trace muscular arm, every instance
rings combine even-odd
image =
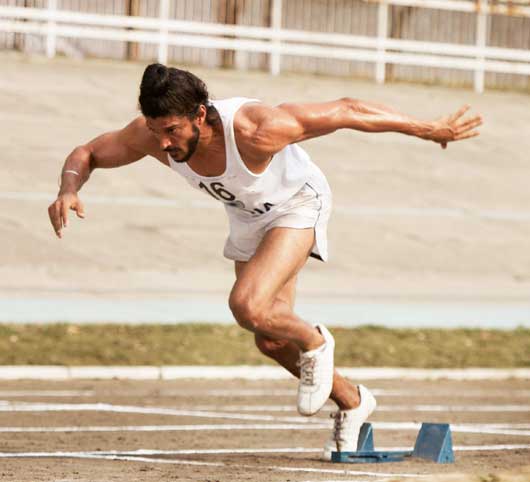
[[[62,237],[62,228],[67,226],[69,209],[75,210],[79,217],[84,217],[84,208],[77,194],[83,185],[89,178],[92,171],[97,168],[113,168],[123,166],[137,161],[149,154],[156,152],[156,144],[153,138],[145,126],[145,121],[142,116],[133,121],[121,130],[105,133],[83,145],[76,147],[67,158],[64,164],[61,175],[61,184],[57,200],[49,206],[48,210],[51,222],[58,237]]]
[[[282,104],[276,107],[270,107],[260,104],[246,104],[236,116],[236,134],[241,140],[241,151],[253,162],[262,162],[289,144],[332,133],[337,130],[347,128],[367,132],[397,132],[436,142],[445,148],[448,142],[464,139],[478,135],[473,129],[483,123],[479,115],[468,119],[461,119],[469,107],[465,106],[453,115],[444,117],[434,121],[422,121],[401,113],[386,106],[349,98],[345,98],[330,102],[309,104]]]

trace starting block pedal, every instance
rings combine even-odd
[[[337,463],[366,463],[399,462],[411,457],[416,457],[433,461],[437,463],[454,463],[454,458],[451,433],[449,424],[423,423],[416,440],[413,451],[378,451],[374,450],[374,442],[372,425],[369,423],[364,423],[359,434],[358,445],[358,451],[354,452],[332,452],[332,456],[331,461]]]

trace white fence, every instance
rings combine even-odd
[[[114,15],[59,10],[57,0],[47,0],[47,8],[32,8],[0,5],[0,31],[43,36],[46,40],[46,53],[50,58],[56,55],[57,38],[107,40],[157,45],[159,62],[168,63],[168,46],[179,46],[261,53],[268,54],[270,73],[279,75],[282,56],[311,57],[373,63],[375,80],[379,83],[385,82],[387,64],[455,69],[474,72],[474,88],[478,93],[484,90],[485,72],[492,72],[530,76],[530,50],[487,46],[489,16],[509,13],[530,18],[530,6],[509,7],[497,4],[488,4],[488,0],[480,0],[476,3],[465,0],[384,0],[377,3],[376,37],[289,29],[282,29],[282,12],[288,0],[271,0],[270,27],[244,26],[170,19],[170,0],[159,0],[158,17]],[[393,38],[389,38],[389,10],[392,5],[473,13],[476,17],[474,44],[445,43]]]

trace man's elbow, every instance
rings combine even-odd
[[[98,167],[94,156],[90,146],[85,144],[86,145],[80,145],[74,148],[69,157],[75,160],[82,165],[79,167],[86,169],[86,174],[88,175],[97,167]]]
[[[362,110],[362,102],[358,99],[350,97],[344,97],[340,99],[339,100],[339,101],[342,107],[348,112],[358,112]]]

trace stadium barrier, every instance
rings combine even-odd
[[[91,14],[58,9],[57,0],[47,0],[47,8],[0,6],[0,31],[43,36],[46,40],[46,55],[51,58],[56,55],[58,37],[77,39],[96,39],[154,44],[158,46],[158,62],[167,63],[169,46],[180,46],[264,53],[269,54],[269,69],[272,75],[279,75],[282,55],[287,55],[369,62],[375,65],[375,81],[385,83],[386,64],[418,66],[465,70],[474,72],[474,91],[483,92],[485,72],[492,72],[530,76],[530,50],[487,47],[487,34],[488,16],[492,14],[506,14],[530,17],[530,7],[489,4],[487,0],[472,2],[465,0],[377,0],[377,37],[372,37],[286,29],[282,29],[282,0],[272,0],[270,27],[243,26],[169,19],[170,0],[160,0],[158,17],[141,17],[101,14]],[[388,18],[390,5],[427,8],[476,13],[476,45],[469,45],[388,38]]]

